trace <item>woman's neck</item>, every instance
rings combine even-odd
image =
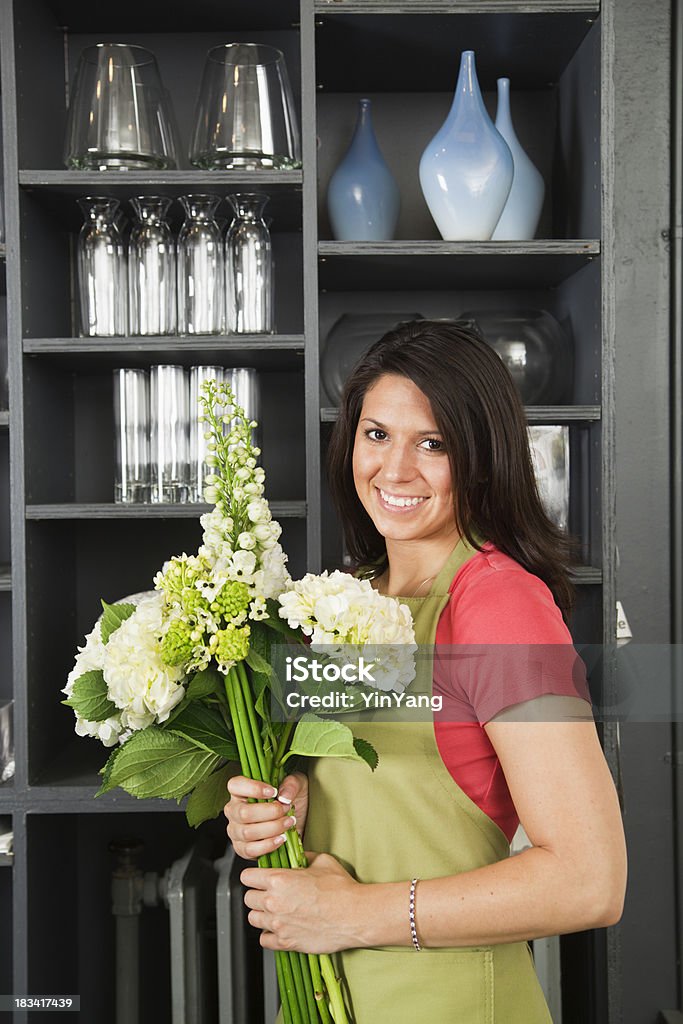
[[[415,596],[424,597],[428,595],[433,581],[438,575],[461,537],[456,531],[444,538],[431,541],[395,541],[387,539],[387,567],[378,580],[379,588],[384,595],[406,597]]]

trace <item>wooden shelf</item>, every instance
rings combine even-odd
[[[222,201],[218,215],[222,217],[228,205],[223,198],[233,191],[263,191],[269,195],[267,214],[272,219],[271,231],[300,231],[302,222],[302,172],[298,170],[268,171],[219,171],[185,170],[153,172],[130,170],[89,171],[39,169],[19,171],[19,182],[22,192],[34,195],[46,210],[68,229],[78,231],[83,219],[76,200],[86,195],[112,195],[123,203],[134,196],[145,193],[165,196],[175,199],[187,193],[199,192],[219,195]],[[182,211],[178,203],[168,212],[171,226],[178,226],[182,220]]]
[[[527,419],[530,424],[554,423],[577,423],[601,421],[601,406],[595,405],[577,406],[529,406],[525,407]],[[338,414],[338,407],[321,407],[320,412],[320,418],[322,423],[331,423],[336,421]]]
[[[528,288],[532,280],[535,287],[555,287],[600,255],[600,242],[594,239],[544,240],[520,242],[494,241],[472,242],[435,240],[431,241],[395,241],[380,243],[321,241],[318,246],[320,286],[326,290],[453,290],[456,285],[458,289]]]
[[[11,867],[14,862],[14,854],[0,854],[0,867]]]
[[[260,370],[297,370],[303,368],[304,336],[299,334],[288,335],[176,336],[110,338],[24,338],[23,349],[25,354],[51,360],[78,368],[146,367],[163,358],[185,366],[218,361],[232,367],[250,366]]]
[[[570,579],[576,585],[601,585],[603,577],[600,569],[590,566],[577,566],[572,569],[570,573]]]
[[[92,503],[28,504],[25,512],[27,520],[68,520],[81,519],[85,520],[114,519],[174,519],[185,518],[196,519],[204,513],[210,511],[213,506],[202,503],[154,504]],[[307,513],[306,501],[270,501],[270,508],[274,519],[293,518],[305,518]]]

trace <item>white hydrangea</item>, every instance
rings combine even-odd
[[[164,665],[160,655],[160,639],[163,628],[164,596],[155,592],[139,603],[134,613],[119,626],[111,636],[106,646],[104,673],[110,699],[122,712],[121,718],[124,726],[134,730],[144,728],[156,721],[160,723],[167,719],[172,709],[183,697],[185,672],[180,668]]]
[[[304,634],[311,637],[311,649],[346,663],[357,664],[360,656],[374,663],[375,686],[380,689],[402,691],[415,676],[414,653],[417,649],[410,610],[396,599],[379,594],[367,580],[360,580],[347,573],[326,571],[319,575],[308,574],[279,596],[279,614],[293,628],[301,628]]]

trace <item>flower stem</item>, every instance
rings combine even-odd
[[[246,672],[243,662],[237,662],[236,669],[241,687],[239,695],[242,699],[242,705],[246,712],[254,743],[254,747],[258,758],[262,781],[266,781],[269,775],[262,743],[261,735],[253,702],[253,698]]]
[[[283,1012],[284,1024],[293,1024],[293,1020],[289,1003],[289,995],[285,981],[284,966],[282,961],[287,957],[282,951],[277,950],[275,953],[275,960],[277,977]]]
[[[320,960],[318,954],[308,954],[308,959],[311,973],[311,977],[314,988],[317,1007],[318,1012],[321,1018],[322,1024],[332,1024],[332,1019],[327,1004],[327,997],[324,984],[320,970]]]
[[[331,1014],[335,1024],[349,1024],[339,982],[336,975],[332,961],[330,956],[322,953],[319,958],[320,960],[321,971],[329,997]]]

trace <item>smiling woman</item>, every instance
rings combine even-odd
[[[355,1024],[410,1024],[421,1018],[439,1024],[548,1024],[551,1020],[531,959],[528,939],[614,924],[621,917],[626,879],[626,851],[617,797],[591,715],[590,694],[566,624],[573,600],[568,575],[570,541],[547,519],[537,492],[528,446],[524,412],[507,368],[485,343],[456,323],[415,320],[383,336],[361,360],[347,382],[330,448],[329,481],[358,572],[410,608],[432,696],[443,697],[443,711],[422,722],[380,718],[362,722],[362,734],[379,753],[379,765],[370,780],[354,762],[317,758],[306,776],[292,775],[280,786],[280,808],[247,801],[265,795],[246,779],[230,780],[229,834],[239,855],[251,858],[273,849],[292,821],[304,835],[310,868],[288,872],[247,868],[243,873],[249,917],[267,948],[332,953],[349,992]],[[510,841],[521,819],[532,846],[510,858]],[[297,816],[284,818],[293,800]]]

